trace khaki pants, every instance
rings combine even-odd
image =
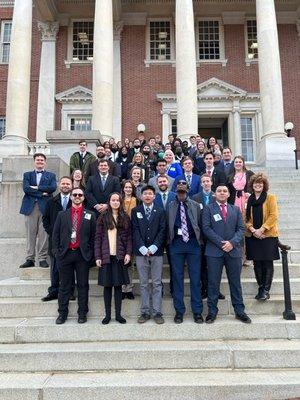
[[[27,251],[26,260],[30,260],[35,261],[35,257],[41,261],[46,260],[48,255],[48,236],[43,227],[42,220],[42,215],[39,209],[38,203],[35,203],[34,209],[29,216],[25,216],[25,223],[27,238]]]

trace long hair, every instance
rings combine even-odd
[[[131,185],[132,189],[132,197],[136,197],[136,189],[131,180],[129,179],[127,179],[122,182],[122,189],[121,191],[123,200],[125,198],[125,194],[124,189],[126,184],[129,183]]]
[[[116,192],[114,192],[109,195],[108,202],[108,208],[104,213],[100,215],[99,219],[103,224],[106,229],[110,229],[111,230],[115,228],[116,227],[117,229],[122,228],[127,229],[128,227],[129,222],[128,221],[128,217],[124,209],[123,204],[123,200],[121,194]],[[117,221],[115,222],[112,209],[110,205],[110,200],[113,195],[118,195],[120,203],[120,206],[118,210]]]
[[[233,162],[233,164],[236,159],[239,159],[243,161],[243,172],[246,172],[247,170],[245,163],[245,160],[243,156],[239,155],[238,155],[234,157]],[[235,167],[234,170],[228,177],[228,182],[232,182],[234,181],[235,171]]]

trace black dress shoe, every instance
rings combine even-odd
[[[71,294],[69,298],[70,301],[75,301],[76,300],[76,296],[73,294]]]
[[[47,295],[41,299],[43,302],[49,302],[47,301],[57,300],[58,298],[58,296],[57,295],[49,294]]]
[[[125,318],[124,318],[120,315],[116,317],[116,321],[120,323],[121,324],[125,324],[127,322]]]
[[[212,324],[216,319],[216,315],[212,314],[208,314],[206,317],[205,322],[208,324]]]
[[[132,300],[136,299],[135,298],[134,294],[132,293],[134,292],[130,292],[126,293],[126,295],[127,299]]]
[[[195,313],[193,314],[194,320],[194,322],[200,324],[204,322],[202,315],[197,313]]]
[[[43,260],[39,262],[39,266],[42,268],[49,268],[49,265],[46,260]]]
[[[61,325],[59,324],[64,324],[67,318],[68,317],[62,316],[64,315],[59,315],[57,319],[56,320],[56,324]]]
[[[21,268],[25,268],[34,267],[35,263],[34,265],[34,261],[30,260],[26,260],[25,263],[22,264],[18,267]]]
[[[85,316],[79,316],[78,319],[78,323],[82,324],[87,322],[87,317]]]
[[[270,299],[270,295],[268,291],[267,291],[263,288],[260,294],[260,296],[258,296],[257,300],[261,301],[265,301],[269,299]]]
[[[110,322],[111,318],[111,317],[106,316],[102,321],[102,324],[106,325],[107,324]]]
[[[246,313],[242,313],[238,314],[235,314],[235,318],[239,320],[244,323],[248,323],[247,324],[251,323],[251,320]]]
[[[218,298],[220,300],[224,300],[225,298],[225,297],[220,291]]]
[[[177,312],[174,318],[174,322],[177,324],[181,324],[183,321],[183,314],[182,314],[178,312]]]

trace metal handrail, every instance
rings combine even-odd
[[[298,152],[300,152],[300,150],[296,149],[294,150],[295,156],[295,167],[298,171]]]
[[[284,290],[284,295],[285,309],[283,313],[283,318],[287,320],[296,320],[296,316],[292,309],[292,302],[291,298],[290,281],[289,275],[288,258],[288,251],[292,248],[288,245],[285,245],[278,241],[278,246],[280,249],[282,257],[283,280]]]

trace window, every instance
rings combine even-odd
[[[9,62],[10,44],[11,36],[12,22],[10,21],[3,21],[1,25],[1,62],[3,63],[7,63]]]
[[[253,122],[251,117],[242,117],[241,120],[241,125],[242,147],[242,154],[246,161],[249,162],[253,162],[254,160],[254,147]]]
[[[174,134],[177,134],[177,120],[176,118],[172,118],[171,120],[171,124],[172,132],[170,133]]]
[[[72,57],[73,61],[92,61],[93,57],[93,45],[94,25],[94,21],[73,21],[73,35],[72,40],[73,46]]]
[[[4,117],[0,117],[0,139],[2,139],[5,133],[6,123],[6,118]]]
[[[150,60],[157,60],[162,61],[167,60],[171,60],[171,21],[149,21],[149,27],[150,41],[149,39],[150,47]]]
[[[247,55],[247,59],[251,60],[256,59],[258,59],[258,54],[257,33],[257,27],[256,20],[247,20],[246,31],[246,38],[247,44],[246,42]]]
[[[70,130],[73,131],[91,131],[92,117],[91,115],[88,115],[84,116],[71,116],[70,119]]]
[[[202,60],[216,60],[220,59],[220,25],[218,20],[200,20],[198,23],[198,27],[199,39],[198,43],[199,59]]]

